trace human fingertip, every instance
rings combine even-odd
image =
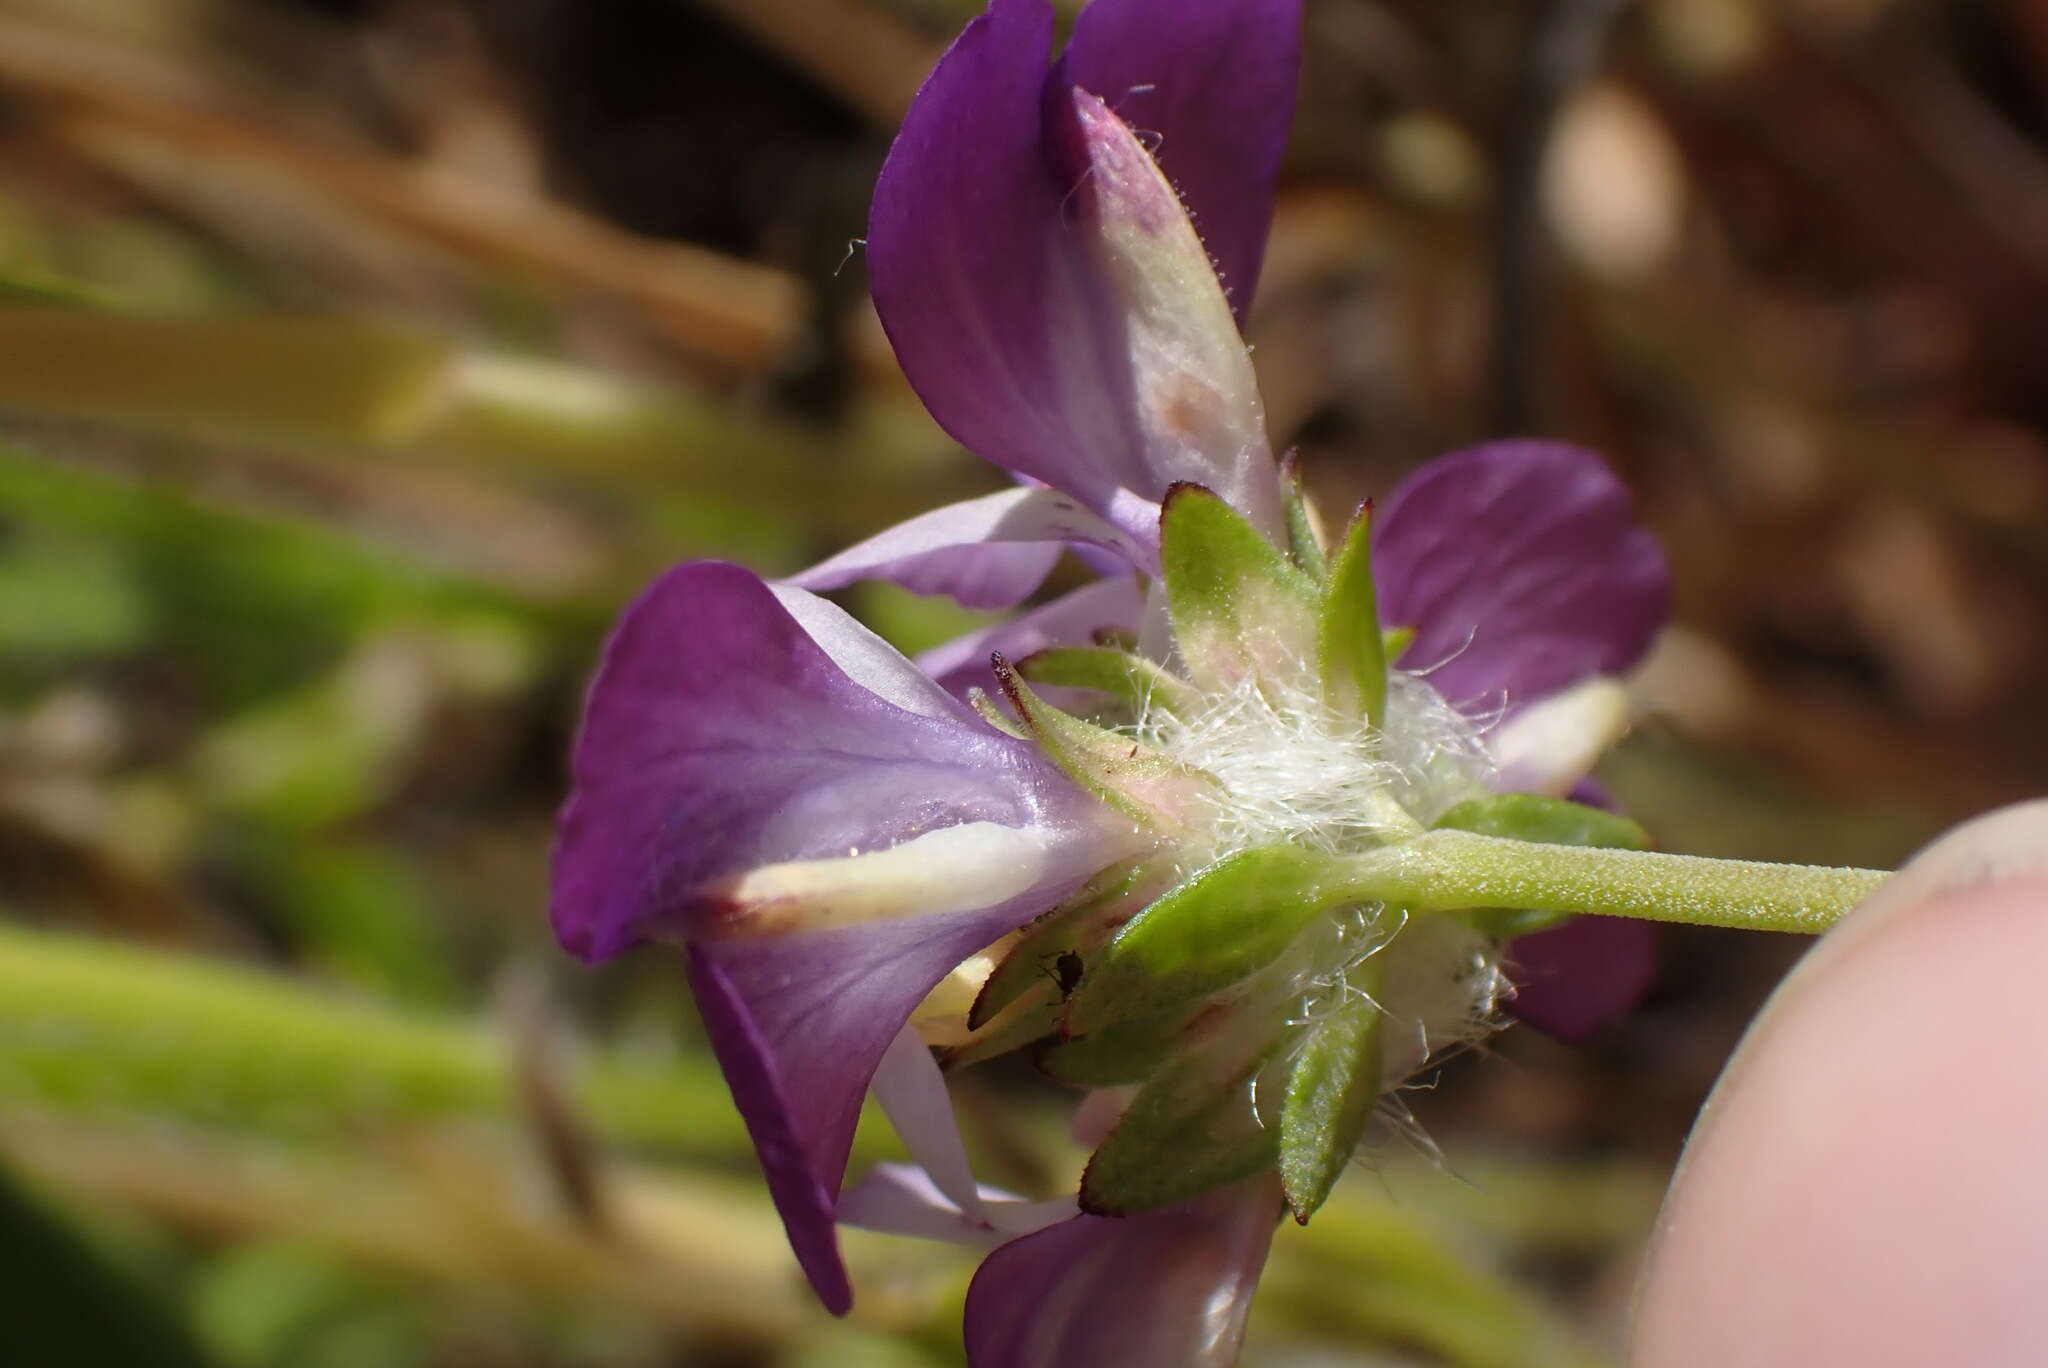
[[[2036,1175],[2048,1128],[2048,1052],[2038,1049],[2038,966],[2048,959],[2048,802],[2030,802],[1977,818],[1931,844],[1808,954],[1759,1015],[1702,1113],[1666,1202],[1638,1298],[1633,1362],[1642,1368],[1703,1364],[1922,1363],[2038,1363],[2035,1280],[2048,1261],[2048,1187]]]

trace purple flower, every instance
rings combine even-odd
[[[591,961],[648,939],[685,943],[700,1010],[804,1267],[827,1305],[844,1311],[851,1297],[832,1232],[833,1212],[861,1099],[886,1047],[923,996],[956,965],[1060,897],[1130,844],[1130,831],[1027,744],[996,731],[838,609],[800,590],[770,587],[739,567],[702,562],[673,569],[631,606],[613,632],[587,703],[554,862],[553,918],[564,946]]]
[[[1663,564],[1619,484],[1595,455],[1559,444],[1505,443],[1444,457],[1393,492],[1365,550],[1363,522],[1325,556],[1276,472],[1237,319],[1254,286],[1294,93],[1299,0],[1094,0],[1056,62],[1045,0],[995,0],[948,51],[917,98],[877,185],[868,246],[875,302],[913,386],[953,437],[1021,478],[1020,487],[917,517],[776,586],[728,564],[685,564],[656,582],[621,618],[590,691],[556,850],[552,915],[564,946],[593,961],[651,939],[683,945],[696,1000],[801,1265],[833,1311],[851,1302],[834,1219],[996,1246],[968,1300],[969,1348],[977,1365],[1228,1363],[1282,1202],[1269,1149],[1237,1102],[1247,1082],[1324,1050],[1351,1061],[1367,1104],[1427,1052],[1373,1033],[1381,999],[1426,1041],[1466,1030],[1492,990],[1460,969],[1492,954],[1487,932],[1443,917],[1409,932],[1397,909],[1321,909],[1305,893],[1262,924],[1297,928],[1255,963],[1236,935],[1135,992],[1146,1010],[1114,1020],[1091,955],[1170,904],[1220,916],[1204,882],[1247,857],[1295,866],[1405,839],[1497,780],[1537,794],[1569,790],[1613,729],[1612,677],[1638,657],[1666,612]],[[926,1038],[956,1044],[952,1060],[1035,1041],[1053,1072],[1143,1083],[1075,1202],[1027,1203],[982,1189],[969,1173]],[[1023,602],[1067,546],[1118,572],[911,664],[815,593],[874,576],[986,608]],[[855,1120],[871,1086],[916,1159],[840,1195]],[[1117,1186],[1118,1158],[1146,1131],[1201,1136],[1208,1151],[1151,1192]],[[1122,691],[1130,713],[1108,725],[1050,705]],[[1325,999],[1353,1036],[1308,1042],[1297,1019]],[[1381,663],[1380,618],[1415,635],[1395,671]],[[1078,1271],[1114,1265],[1129,1285],[1116,1296]],[[1489,741],[1455,705],[1507,719]],[[1107,629],[1139,651],[1088,647]],[[975,691],[999,683],[1008,712]]]

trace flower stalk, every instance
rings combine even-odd
[[[1673,923],[1807,934],[1825,931],[1890,877],[1887,871],[1777,864],[1646,851],[1555,845],[1446,829],[1346,860],[1340,886],[1328,890],[1331,902],[1375,900],[1420,911],[1507,907],[1535,912],[1579,913]]]

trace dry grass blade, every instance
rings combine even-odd
[[[16,21],[0,20],[0,86],[44,112],[55,134],[90,158],[134,175],[138,153],[169,153],[186,164],[214,164],[291,183],[452,253],[531,273],[625,303],[641,313],[653,329],[701,360],[741,371],[772,367],[796,339],[806,307],[802,287],[783,272],[682,244],[656,242],[623,232],[569,207],[424,166],[410,166],[343,145],[280,132],[257,119],[219,109],[178,77],[129,52],[50,33]]]

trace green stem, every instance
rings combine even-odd
[[[1543,844],[1441,829],[1346,862],[1340,894],[1344,899],[1377,900],[1426,911],[1489,907],[1629,917],[1657,921],[1812,934],[1822,932],[1889,878],[1885,871],[1788,865],[1649,852]]]
[[[332,1134],[367,1125],[459,1119],[509,1120],[518,1114],[510,1043],[481,1022],[419,1014],[301,987],[287,980],[213,962],[110,942],[36,932],[0,924],[0,1108],[23,1104],[66,1110],[144,1112],[237,1129],[292,1134]],[[715,1155],[733,1154],[745,1143],[715,1070],[697,1053],[646,1064],[588,1051],[564,1079],[568,1095],[598,1135],[612,1141]]]

